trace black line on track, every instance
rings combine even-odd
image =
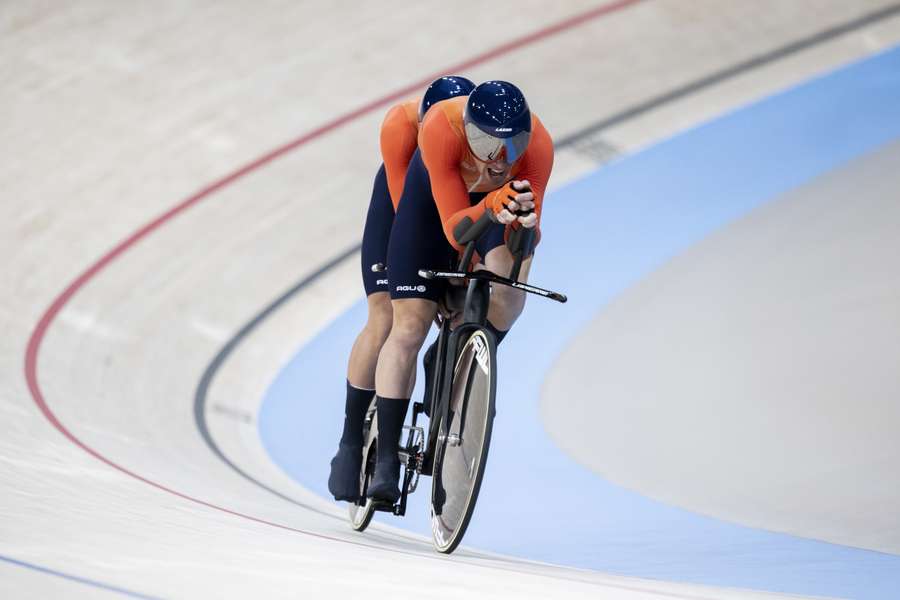
[[[701,90],[867,26],[900,13],[900,3],[896,3],[845,23],[829,28],[710,74],[627,108],[554,142],[555,149],[573,145],[601,131],[642,115]],[[276,496],[289,502],[330,518],[340,519],[335,515],[294,499],[266,485],[245,472],[226,457],[210,434],[206,419],[206,405],[210,385],[219,369],[240,343],[264,321],[294,296],[360,250],[362,244],[358,243],[335,256],[281,294],[235,333],[215,356],[204,371],[197,386],[194,399],[194,413],[196,426],[206,445],[220,460],[245,479]]]
[[[290,497],[268,486],[247,473],[226,457],[211,435],[206,418],[206,406],[210,386],[219,369],[242,341],[251,333],[267,318],[298,293],[309,286],[360,249],[360,243],[345,250],[296,283],[271,302],[260,312],[238,330],[219,351],[205,369],[196,388],[194,399],[194,415],[196,427],[206,444],[214,454],[230,468],[247,480],[286,501],[330,518],[339,518],[333,514]]]
[[[647,113],[667,104],[740,75],[859,29],[900,13],[900,3],[896,3],[853,20],[824,30],[707,75],[625,109],[563,138],[554,142],[556,148],[570,146],[601,131]]]

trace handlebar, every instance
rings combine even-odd
[[[487,230],[494,223],[489,212],[485,211],[477,221],[473,222],[470,217],[466,217],[459,222],[454,229],[454,236],[459,244],[464,244],[465,248],[458,267],[458,271],[467,271],[475,251],[475,243]],[[518,227],[510,234],[507,245],[514,257],[514,265],[508,278],[517,281],[523,260],[532,254],[534,242],[535,232],[533,228]],[[382,263],[377,263],[370,266],[372,272],[385,272],[388,268]],[[531,214],[533,210],[514,212],[517,217]]]
[[[453,279],[478,279],[508,286],[564,303],[568,298],[563,294],[540,288],[517,281],[520,274],[522,262],[532,254],[535,237],[535,229],[522,227],[513,230],[508,239],[507,245],[514,257],[514,263],[508,278],[489,271],[470,271],[471,260],[475,250],[475,243],[480,236],[484,234],[493,222],[490,212],[485,211],[475,223],[467,216],[454,227],[454,236],[459,244],[464,244],[465,248],[456,273],[430,270],[419,270],[419,276],[428,279],[442,278]],[[516,211],[516,216],[525,216],[533,212],[533,210]]]
[[[481,237],[493,222],[491,213],[485,211],[477,221],[473,222],[471,218],[466,217],[459,222],[454,229],[454,236],[459,244],[466,246],[458,267],[458,271],[467,271],[473,256],[477,239]],[[535,232],[534,228],[518,227],[511,232],[506,245],[514,256],[514,263],[509,278],[513,280],[518,280],[523,260],[532,254]],[[514,212],[517,217],[525,216],[532,213],[533,209]]]
[[[523,260],[532,254],[535,236],[535,229],[522,227],[520,226],[511,233],[507,244],[514,257],[514,264],[510,274],[509,278],[513,280],[518,280]]]
[[[493,222],[489,214],[486,210],[477,221],[473,222],[470,217],[465,217],[454,227],[454,236],[459,244],[466,246],[458,267],[458,270],[463,271],[468,270],[475,248],[475,243],[487,230]]]
[[[463,270],[450,272],[429,270],[422,269],[418,271],[419,276],[428,279],[468,279],[485,280],[490,282],[507,286],[563,303],[567,302],[567,296],[564,294],[541,288],[507,278],[486,270],[474,271],[467,271]]]

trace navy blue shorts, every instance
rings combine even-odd
[[[447,240],[432,192],[429,175],[417,149],[409,165],[402,194],[392,228],[387,253],[387,270],[391,299],[418,298],[439,301],[443,296],[449,284],[446,280],[426,280],[418,275],[419,269],[455,270],[458,265],[459,254]],[[476,243],[476,250],[482,259],[491,250],[504,244],[504,224],[493,224]],[[479,203],[486,193],[469,194],[471,204]]]
[[[376,175],[364,230],[361,251],[361,265],[364,288],[367,296],[377,292],[388,292],[388,280],[386,272],[373,272],[372,266],[376,264],[387,265],[388,244],[395,216],[387,184],[384,165],[382,165]]]

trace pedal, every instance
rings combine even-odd
[[[404,474],[404,481],[406,485],[407,494],[415,492],[418,485],[424,459],[424,452],[417,452],[414,454],[409,455]]]
[[[409,437],[407,443],[407,447],[420,445],[421,442],[424,438],[424,428],[420,426],[413,426],[405,425],[401,428],[408,433]]]
[[[403,430],[407,432],[407,440],[405,445],[399,449],[399,455],[402,463],[408,464],[411,458],[416,456],[422,447],[424,439],[424,429],[420,426],[410,426],[404,425]]]

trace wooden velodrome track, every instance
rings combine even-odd
[[[250,420],[265,386],[291,351],[361,295],[352,257],[298,294],[229,357],[209,391],[209,429],[227,459],[292,502],[240,477],[209,449],[196,428],[192,400],[204,368],[221,346],[260,307],[358,241],[373,173],[378,165],[376,129],[389,100],[414,94],[435,74],[460,70],[473,79],[503,78],[518,82],[555,137],[563,141],[553,179],[557,185],[593,168],[611,152],[626,153],[733,107],[894,43],[900,36],[896,17],[858,21],[891,3],[830,1],[731,3],[628,0],[610,3],[412,3],[405,7],[350,3],[177,3],[132,6],[101,1],[60,6],[25,3],[0,7],[2,164],[0,319],[0,428],[0,589],[5,597],[283,597],[427,591],[428,596],[675,598],[757,597],[765,594],[617,577],[465,551],[449,559],[433,555],[428,541],[383,526],[362,538],[347,530],[340,508],[293,483],[267,460]],[[859,21],[857,27],[670,98],[665,94],[826,30]],[[617,113],[626,116],[601,129],[590,127]],[[656,98],[653,110],[631,111]]]

